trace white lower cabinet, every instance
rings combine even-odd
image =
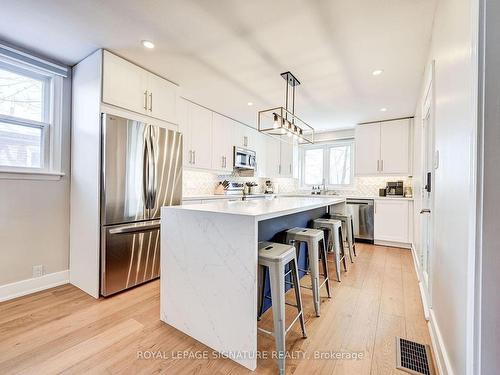
[[[411,242],[409,224],[410,220],[410,202],[402,200],[389,200],[391,199],[379,200],[375,199],[374,204],[374,237],[375,241],[382,241],[402,243],[407,244]]]

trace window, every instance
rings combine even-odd
[[[60,135],[61,107],[56,100],[61,98],[62,90],[62,77],[0,55],[0,172],[33,172],[38,173],[59,172],[60,167],[57,163],[60,158],[60,149],[55,148],[59,143]]]
[[[333,189],[337,188],[349,188],[353,183],[353,156],[354,150],[353,145],[353,141],[338,141],[333,143],[304,146],[301,153],[301,186],[304,188],[309,188],[314,185],[325,185],[329,188]]]

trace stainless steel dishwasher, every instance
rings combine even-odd
[[[346,198],[347,211],[352,215],[353,220],[354,234],[356,240],[363,242],[373,243],[374,239],[374,199],[364,199]]]

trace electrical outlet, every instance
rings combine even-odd
[[[36,265],[32,267],[33,278],[35,278],[43,276],[44,272],[43,267],[43,265]]]

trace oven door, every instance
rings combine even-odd
[[[121,225],[106,226],[102,227],[101,282],[101,295],[107,296],[143,283],[159,277],[160,269],[160,220],[153,220],[144,222]]]

